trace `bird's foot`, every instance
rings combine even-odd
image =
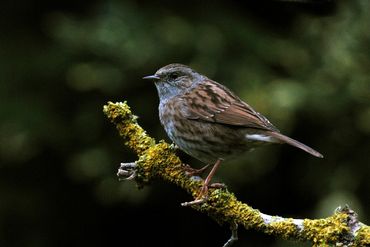
[[[209,188],[220,189],[225,189],[228,187],[223,183],[213,183],[208,186]]]
[[[192,168],[192,167],[187,164],[183,164],[185,172],[188,176],[195,176],[203,173],[209,166],[209,164],[199,169]]]
[[[186,202],[181,204],[183,206],[190,206],[203,203],[208,200],[208,188],[209,186],[212,187],[212,183],[210,186],[210,182],[214,174],[221,163],[221,161],[224,159],[218,159],[214,165],[212,169],[205,180],[199,194],[198,195],[196,199],[190,202]],[[218,187],[222,184],[214,184],[214,186]],[[201,169],[205,169],[204,167]],[[224,187],[224,186],[220,186],[222,187]]]
[[[225,184],[221,183],[213,183],[209,185],[203,185],[199,194],[195,200],[189,202],[185,202],[180,205],[185,206],[189,206],[199,204],[201,204],[207,201],[208,199],[208,188],[220,189],[224,189],[227,188]]]
[[[196,205],[204,203],[207,199],[208,198],[203,198],[199,199],[196,199],[192,201],[188,202],[181,203],[181,206],[187,207],[189,206]]]
[[[201,189],[199,194],[195,200],[188,202],[181,203],[181,206],[190,206],[204,203],[205,202],[208,200],[208,185],[204,183]]]

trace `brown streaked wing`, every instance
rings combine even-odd
[[[226,125],[239,126],[275,131],[278,131],[266,118],[257,112],[251,107],[236,96],[228,89],[216,82],[208,80],[204,83],[199,84],[190,90],[180,98],[184,106],[181,110],[182,114],[188,119],[205,121],[218,123]]]

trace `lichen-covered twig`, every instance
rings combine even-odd
[[[196,210],[206,213],[220,224],[230,224],[232,231],[232,236],[225,246],[229,243],[235,242],[237,238],[236,229],[239,224],[248,229],[254,229],[286,239],[292,239],[302,241],[311,241],[314,246],[370,246],[370,227],[358,221],[357,214],[347,206],[339,208],[331,216],[321,219],[295,219],[266,215],[240,201],[230,192],[224,188],[210,188],[208,200],[204,203],[190,206]],[[195,198],[204,181],[198,177],[189,177],[185,167],[175,153],[174,146],[161,141],[157,143],[150,137],[146,133],[137,123],[137,117],[133,115],[127,103],[115,103],[109,102],[104,107],[103,111],[111,122],[115,124],[126,145],[134,151],[139,157],[136,162],[128,163],[122,163],[118,173],[119,177],[134,179],[141,187],[154,178],[162,179],[181,187]]]

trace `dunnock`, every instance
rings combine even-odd
[[[142,78],[154,80],[160,100],[159,109],[160,121],[171,140],[182,150],[191,156],[207,164],[215,164],[206,179],[197,199],[184,205],[189,205],[203,202],[207,196],[208,187],[212,177],[222,161],[246,151],[266,144],[279,143],[286,143],[301,149],[317,157],[323,157],[320,153],[305,145],[280,133],[278,129],[270,123],[268,119],[256,111],[227,88],[186,66],[181,64],[170,64],[161,68],[155,74]]]

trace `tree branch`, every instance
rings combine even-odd
[[[336,209],[333,215],[322,219],[295,219],[266,215],[242,202],[238,201],[234,194],[223,188],[209,188],[209,199],[203,204],[190,206],[194,209],[207,214],[221,224],[230,224],[232,231],[232,238],[223,246],[228,246],[237,239],[236,231],[237,225],[242,225],[246,229],[252,228],[265,233],[287,239],[292,239],[302,241],[311,241],[314,246],[325,246],[329,245],[340,246],[370,246],[370,227],[358,221],[357,214],[347,206]],[[117,175],[121,178],[135,179],[139,186],[143,186],[155,178],[163,179],[180,187],[196,198],[203,182],[201,178],[188,176],[185,167],[175,153],[175,147],[163,141],[156,143],[154,139],[148,136],[144,130],[137,124],[137,117],[133,115],[127,103],[115,103],[109,102],[104,107],[103,111],[110,121],[115,124],[118,131],[127,146],[133,150],[139,157],[136,162],[128,163],[122,163]]]

